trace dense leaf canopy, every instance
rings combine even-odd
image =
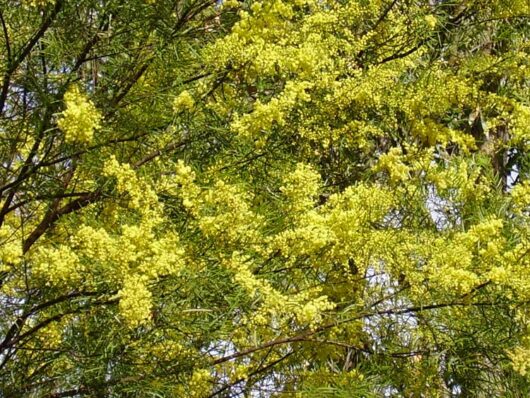
[[[530,396],[530,6],[527,0],[128,0],[0,0],[0,397],[450,397]]]

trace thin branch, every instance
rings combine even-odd
[[[327,324],[311,330],[307,330],[295,336],[279,338],[262,344],[257,346],[251,347],[214,360],[212,363],[214,365],[222,363],[263,350],[267,348],[290,343],[308,341],[309,337],[336,326],[366,318],[382,315],[401,315],[410,313],[414,313],[444,308],[459,306],[493,306],[497,305],[496,303],[484,302],[476,303],[454,302],[449,303],[431,304],[432,305],[410,307],[399,309],[392,309],[384,310],[361,314],[356,316]]]
[[[76,158],[80,156],[93,150],[98,149],[115,144],[127,142],[136,141],[145,136],[149,133],[143,133],[136,136],[126,137],[126,138],[110,140],[106,142],[99,144],[91,146],[83,150],[78,151],[66,156],[39,163],[36,167],[37,168],[47,167],[50,166]]]
[[[152,160],[157,157],[172,150],[179,148],[185,145],[186,144],[185,140],[180,142],[176,142],[168,144],[167,146],[161,149],[157,150],[154,151],[135,163],[134,162],[133,168],[136,169],[151,161]]]
[[[101,190],[96,190],[80,197],[77,199],[56,210],[53,210],[47,214],[35,229],[23,243],[23,253],[27,253],[33,244],[61,217],[83,208],[95,202],[101,198],[102,192]]]
[[[129,92],[146,71],[155,58],[151,57],[142,65],[125,86],[116,96],[111,102],[112,111],[109,112],[109,115],[105,115],[108,117],[116,111],[116,107],[123,99]]]
[[[391,4],[388,5],[388,6],[383,12],[378,19],[374,25],[371,29],[372,30],[376,29],[386,18],[395,5],[397,4],[397,0],[393,0]]]
[[[74,292],[64,295],[60,296],[56,298],[40,304],[34,307],[19,317],[17,319],[10,328],[6,334],[3,340],[0,344],[0,351],[4,350],[12,345],[11,341],[14,336],[22,327],[25,323],[28,318],[33,315],[42,310],[77,297],[84,297],[95,296],[101,293],[95,292]]]
[[[300,334],[291,337],[279,338],[268,342],[258,346],[253,347],[240,351],[234,353],[217,359],[212,362],[213,366],[214,365],[220,364],[240,357],[245,356],[264,349],[284,344],[303,341],[310,336],[320,331],[320,328],[313,331],[309,330]]]
[[[278,359],[270,363],[263,367],[260,367],[249,374],[247,378],[241,378],[219,389],[206,398],[212,398],[218,395],[251,377],[269,370],[289,357],[294,354],[294,351],[291,351]]]
[[[20,202],[16,203],[6,210],[6,215],[14,210],[15,210],[32,202],[40,200],[50,200],[66,198],[77,197],[86,195],[91,192],[70,192],[72,193],[67,193],[48,195],[39,195],[32,198],[27,199]]]
[[[16,71],[19,66],[30,53],[38,42],[49,28],[50,27],[63,6],[64,0],[57,0],[54,8],[52,11],[44,21],[38,31],[37,31],[23,48],[19,55],[13,60],[9,64],[2,81],[2,88],[0,94],[0,114],[2,116],[7,96],[9,85],[12,74]]]
[[[60,208],[53,208],[49,211],[38,225],[24,242],[23,245],[23,253],[28,252],[32,245],[54,224],[63,216],[72,213],[100,200],[103,196],[103,192],[101,188],[95,191],[87,193],[79,197],[75,200],[67,204]],[[136,169],[142,166],[163,153],[184,145],[186,142],[177,142],[172,144],[171,144],[162,150],[158,150],[148,155],[133,166]]]
[[[417,45],[404,52],[398,52],[390,56],[389,56],[378,62],[378,64],[382,64],[395,60],[404,58],[412,54],[422,47],[425,44],[426,40],[421,40]]]
[[[2,11],[0,9],[0,23],[1,21],[3,31],[6,49],[7,55],[7,60],[8,66],[11,61],[11,51],[10,40],[6,23],[5,22]]]

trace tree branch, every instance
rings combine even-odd
[[[16,71],[19,66],[30,53],[39,40],[40,40],[51,25],[62,8],[64,0],[57,0],[54,8],[45,20],[39,29],[23,48],[19,55],[13,60],[9,64],[3,78],[2,87],[0,94],[0,117],[3,113],[9,85],[12,74]]]

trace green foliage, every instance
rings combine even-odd
[[[530,141],[529,26],[530,8],[525,0],[498,1],[472,0],[426,1],[391,0],[147,1],[3,1],[1,5],[0,112],[0,240],[0,395],[38,397],[169,397],[296,396],[305,397],[524,396],[529,394],[530,342],[527,305],[530,297],[530,190],[528,156]]]

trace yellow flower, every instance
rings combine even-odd
[[[147,288],[141,277],[137,276],[132,276],[125,279],[123,287],[119,293],[120,300],[119,307],[121,315],[130,326],[135,327],[147,322],[150,316],[152,304],[151,299],[151,293]]]
[[[186,90],[176,97],[173,103],[173,108],[175,112],[187,111],[191,111],[193,109],[195,102],[193,98],[190,93]]]
[[[29,7],[43,7],[49,4],[53,4],[54,1],[52,0],[26,0],[22,2]]]
[[[92,140],[94,131],[101,127],[100,122],[102,117],[101,114],[94,105],[86,96],[82,94],[77,86],[72,85],[64,95],[64,99],[66,107],[64,111],[60,113],[57,123],[58,127],[65,133],[65,139],[67,143],[88,143]]]
[[[437,18],[434,15],[430,14],[431,15],[426,15],[424,18],[428,26],[432,29],[434,29],[436,26],[438,22]]]

